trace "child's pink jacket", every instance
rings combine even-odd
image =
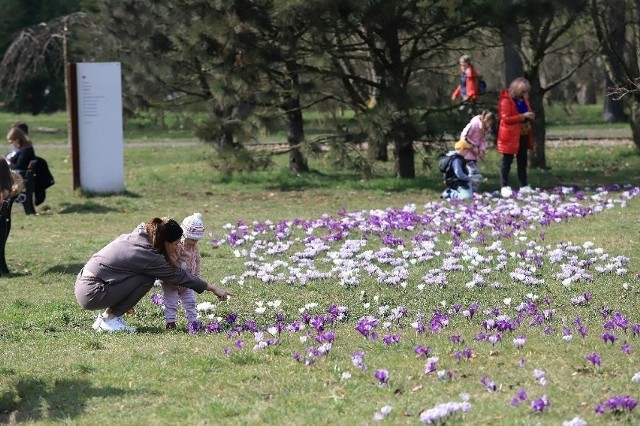
[[[486,133],[481,119],[482,115],[475,115],[465,127],[461,133],[460,139],[466,140],[475,147],[473,149],[468,151],[464,158],[468,161],[475,161],[479,160],[486,150],[487,146],[486,137]]]

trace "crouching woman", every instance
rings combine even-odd
[[[75,287],[75,296],[81,307],[88,310],[105,310],[97,316],[92,328],[97,331],[135,331],[134,327],[127,325],[122,316],[136,305],[151,289],[156,279],[192,289],[199,293],[209,291],[214,293],[221,301],[234,294],[208,283],[198,277],[172,265],[169,260],[176,249],[183,232],[182,228],[175,220],[167,218],[154,218],[146,223],[142,223],[130,233],[121,235],[92,256],[77,276]]]

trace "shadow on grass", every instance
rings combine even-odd
[[[418,176],[414,179],[398,179],[391,175],[382,175],[366,178],[354,173],[339,172],[331,173],[325,173],[315,170],[295,175],[284,169],[264,173],[256,172],[219,177],[217,183],[242,186],[247,185],[259,187],[265,190],[286,192],[293,191],[301,191],[309,189],[338,189],[369,190],[389,192],[406,192],[421,191],[426,189],[439,190],[443,187],[442,179],[439,173],[434,172],[427,175]]]
[[[73,204],[69,203],[62,203],[62,209],[59,214],[84,213],[106,213],[118,211],[118,210],[113,208],[104,206],[97,203],[91,202],[84,203],[77,203]]]
[[[80,193],[86,198],[93,198],[95,197],[99,198],[114,197],[137,198],[142,198],[142,196],[136,193],[131,192],[127,190],[123,192],[105,193],[101,193],[91,192],[83,190],[80,190]]]
[[[46,270],[46,273],[54,273],[71,274],[75,277],[85,265],[78,263],[76,264],[56,265]]]
[[[86,408],[86,401],[93,398],[122,397],[126,390],[108,386],[96,387],[86,380],[68,379],[54,379],[53,384],[40,379],[20,379],[0,395],[0,424],[29,423],[47,420],[54,421],[68,421],[82,414]]]
[[[59,214],[82,213],[100,213],[117,212],[118,210],[113,208],[107,207],[98,203],[91,201],[88,199],[95,198],[124,197],[125,198],[143,198],[140,195],[132,192],[126,191],[122,193],[109,193],[105,194],[91,193],[83,191],[80,191],[83,196],[89,200],[84,203],[61,203],[62,209]]]

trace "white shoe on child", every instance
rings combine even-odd
[[[534,190],[530,187],[532,186],[527,185],[526,186],[520,187],[519,191],[523,194],[526,194],[534,192]]]
[[[512,195],[512,190],[510,187],[506,186],[505,186],[501,188],[500,193],[503,198],[510,198]]]

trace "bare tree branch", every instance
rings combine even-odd
[[[70,26],[76,23],[85,21],[88,15],[83,12],[76,12],[45,23],[41,23],[24,29],[17,35],[5,52],[4,56],[0,62],[0,95],[5,99],[9,100],[15,97],[17,89],[22,82],[48,66],[52,66],[58,69],[62,69],[67,61],[66,52],[66,41]]]

